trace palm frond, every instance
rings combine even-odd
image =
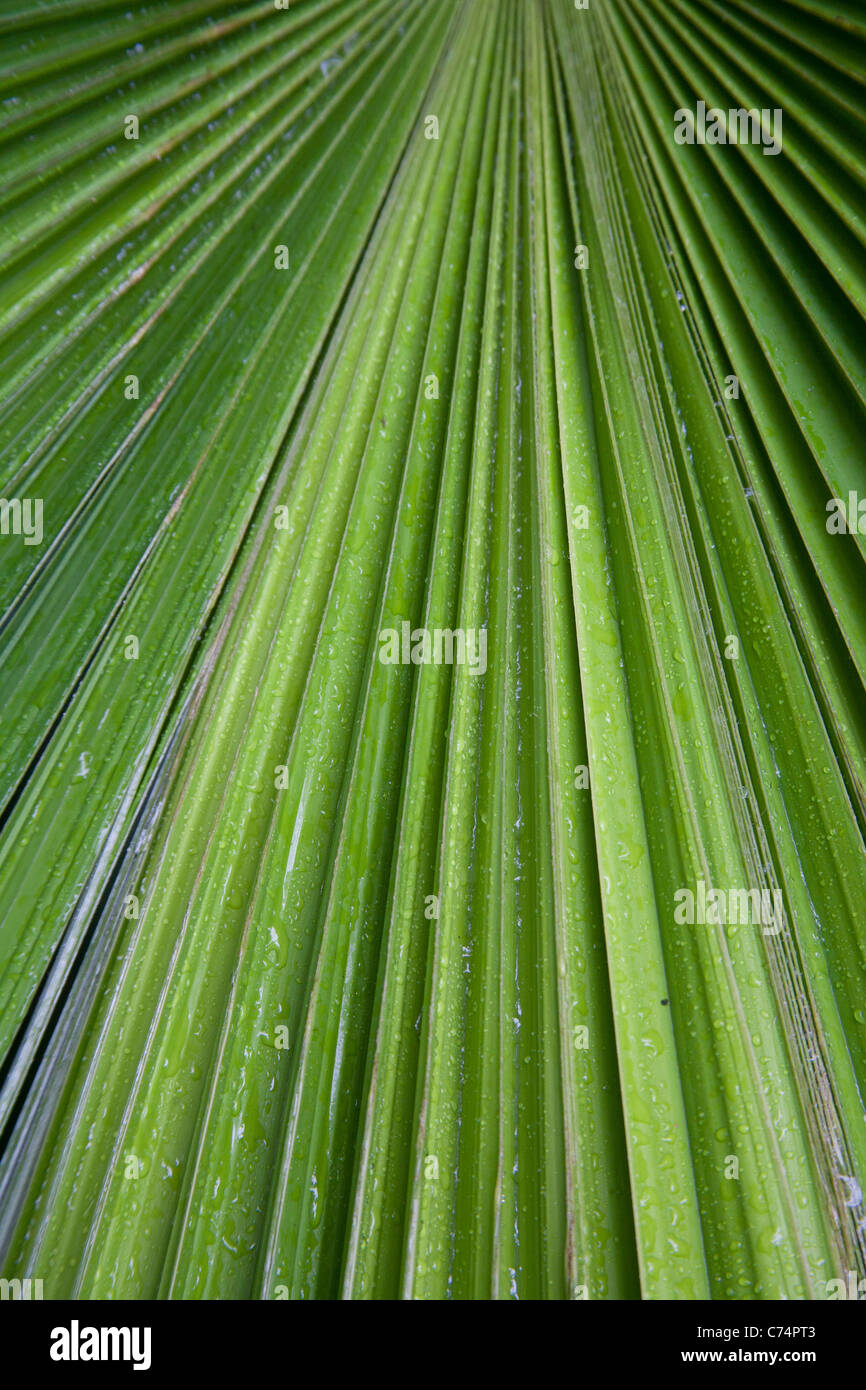
[[[864,23],[853,5],[641,0],[460,0],[119,6],[59,0],[0,13],[2,192],[0,334],[3,499],[40,499],[42,544],[3,531],[0,585],[4,735],[0,749],[0,1242],[4,1275],[42,1277],[51,1298],[819,1298],[866,1259],[866,1027],[863,531],[829,526],[834,500],[855,511],[863,480]],[[677,143],[675,117],[705,107],[781,112],[780,142]]]

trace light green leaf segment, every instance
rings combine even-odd
[[[47,1298],[818,1299],[866,1259],[866,580],[863,533],[827,527],[829,499],[865,498],[866,28],[856,6],[731,0],[303,0],[0,4],[0,258],[0,705],[0,1264],[4,1277],[43,1277]],[[674,111],[707,106],[782,109],[783,148],[675,143]],[[773,920],[682,922],[682,891],[766,894]],[[466,636],[465,661],[382,661],[405,627]],[[23,500],[41,502],[41,542],[25,545]]]

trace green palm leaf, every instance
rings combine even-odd
[[[43,1277],[50,1298],[820,1298],[866,1260],[866,1022],[863,533],[828,524],[834,498],[855,507],[863,481],[864,25],[854,6],[622,0],[462,0],[117,6],[49,1],[0,11],[2,193],[0,327],[2,745],[0,749],[0,1246],[4,1277]],[[780,109],[781,143],[678,144],[676,111]],[[685,920],[681,907],[711,895],[728,904],[720,921]],[[24,499],[41,504],[40,544],[13,523]]]

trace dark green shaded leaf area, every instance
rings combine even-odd
[[[4,1],[0,6],[0,1135],[0,1273],[43,1280],[46,1297],[92,1299],[822,1299],[866,1266],[866,676],[864,312],[866,308],[866,18],[854,0],[299,0]],[[720,111],[722,139],[677,139],[698,110]]]

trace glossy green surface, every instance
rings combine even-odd
[[[43,499],[43,543],[0,535],[0,1263],[4,1277],[41,1277],[53,1298],[808,1299],[864,1263],[866,1050],[866,644],[863,535],[827,531],[827,498],[866,491],[863,256],[866,30],[855,6],[616,0],[577,11],[570,0],[401,0],[120,5],[48,0],[32,9],[0,4],[0,195],[0,481],[3,497]],[[784,109],[783,149],[675,144],[674,110],[706,103]],[[780,929],[678,922],[676,893],[699,885],[777,893]],[[382,662],[382,632],[418,628],[486,634],[485,666]]]

